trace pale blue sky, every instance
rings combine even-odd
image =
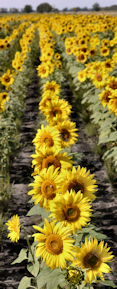
[[[36,9],[36,7],[42,3],[48,3],[53,6],[53,5],[60,10],[61,10],[66,7],[70,8],[77,7],[84,8],[82,7],[92,8],[92,5],[97,2],[102,7],[114,5],[117,5],[117,0],[85,0],[81,1],[77,0],[47,0],[43,1],[39,0],[18,0],[20,1],[12,0],[0,0],[0,8],[12,8],[14,7],[19,9],[24,8],[25,5],[31,5],[35,11]]]

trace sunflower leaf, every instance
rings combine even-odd
[[[36,277],[39,271],[39,262],[37,259],[34,264],[28,264],[27,266],[27,270],[35,277]]]
[[[26,276],[24,276],[21,280],[19,285],[18,288],[19,289],[23,289],[21,288],[26,289],[30,287],[30,284],[31,278],[30,278]]]
[[[27,254],[26,254],[28,249],[23,248],[23,250],[22,248],[19,254],[18,258],[11,263],[13,265],[17,263],[20,263],[25,260],[29,258],[27,258]]]
[[[106,279],[108,280],[102,281],[103,280],[98,280],[100,284],[107,286],[111,286],[113,288],[117,288],[117,287],[114,283],[113,281]]]

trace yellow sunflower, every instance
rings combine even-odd
[[[9,100],[9,96],[7,92],[1,92],[0,95],[0,102],[3,101],[4,103]]]
[[[90,219],[91,213],[91,206],[88,202],[88,200],[87,198],[83,198],[83,193],[82,195],[80,191],[78,191],[77,195],[71,188],[70,192],[68,191],[63,195],[56,195],[56,197],[50,205],[50,210],[51,212],[50,217],[54,218],[56,222],[57,221],[62,222],[64,227],[70,227],[71,231],[71,233],[75,233],[77,229],[82,231],[82,227],[86,227],[88,222],[92,219]]]
[[[68,119],[68,118],[71,113],[71,105],[66,101],[62,99],[55,100],[53,98],[49,104],[48,102],[48,107],[46,108],[45,109],[44,115],[45,113],[47,123],[51,124],[52,125],[56,125],[59,120],[59,117],[62,117],[63,120]]]
[[[60,133],[61,145],[63,147],[67,147],[71,146],[77,141],[78,135],[76,132],[77,131],[76,126],[76,124],[75,123],[70,121],[71,120],[66,120],[62,122],[58,122],[57,124],[57,127]]]
[[[39,66],[38,64],[37,70],[38,72],[38,76],[42,77],[40,78],[44,78],[48,77],[49,73],[49,69],[47,65],[45,64],[41,64]]]
[[[112,97],[109,102],[108,104],[108,108],[110,111],[110,113],[114,113],[116,117],[117,115],[117,96],[113,97]]]
[[[41,152],[40,150],[36,150],[36,154],[30,156],[35,159],[32,160],[32,166],[35,167],[33,175],[40,174],[38,173],[42,170],[40,169],[47,168],[47,170],[50,166],[54,165],[54,169],[59,168],[59,172],[63,169],[67,169],[71,168],[72,164],[71,157],[67,156],[67,153],[61,153],[61,149],[51,148],[47,148],[45,147],[46,146],[42,147]]]
[[[59,96],[55,94],[51,93],[51,91],[47,90],[49,91],[45,91],[42,95],[42,99],[39,104],[39,108],[43,114],[45,114],[45,110],[48,106],[48,102],[49,104],[53,98],[54,99],[58,100],[59,98]]]
[[[87,61],[87,56],[84,52],[80,52],[78,53],[76,58],[77,62],[84,63]]]
[[[13,78],[11,73],[10,72],[10,68],[9,70],[8,68],[7,73],[3,74],[0,78],[0,80],[2,84],[3,85],[7,87],[8,87],[13,84],[14,80],[14,78]]]
[[[19,219],[18,215],[14,215],[10,218],[12,219],[10,220],[6,223],[4,223],[8,226],[8,230],[11,232],[8,234],[8,238],[10,238],[12,242],[17,242],[19,240],[20,232],[20,226]]]
[[[85,70],[80,70],[82,71],[79,71],[77,76],[79,81],[82,82],[84,82],[86,79],[86,75]]]
[[[40,207],[46,207],[48,210],[48,207],[51,201],[55,198],[56,194],[60,193],[61,188],[61,184],[63,181],[63,175],[58,172],[59,168],[54,169],[54,166],[51,166],[47,169],[42,169],[40,172],[40,174],[34,177],[34,183],[29,184],[29,186],[31,186],[34,188],[32,190],[28,192],[28,195],[33,195],[32,198],[34,201],[35,199],[34,203],[37,204],[39,203]]]
[[[63,185],[62,190],[63,195],[68,189],[69,193],[71,189],[75,191],[76,195],[79,190],[80,190],[83,195],[84,199],[86,197],[90,199],[88,200],[92,200],[96,198],[96,197],[94,194],[97,190],[96,180],[94,178],[93,180],[94,174],[90,174],[90,170],[86,171],[86,168],[82,167],[81,169],[80,166],[79,166],[76,170],[74,166],[71,171],[65,172],[66,176],[66,179]]]
[[[107,106],[109,102],[112,95],[113,94],[111,89],[107,87],[105,87],[105,90],[101,91],[101,93],[99,95],[99,99],[101,102],[104,108],[105,106],[106,108],[106,104]]]
[[[56,226],[54,221],[50,223],[45,219],[45,224],[43,230],[42,228],[37,226],[33,226],[35,230],[36,229],[40,232],[38,233],[33,234],[34,238],[35,241],[39,241],[36,247],[36,253],[35,257],[41,256],[41,258],[45,263],[46,261],[46,265],[52,269],[59,268],[63,269],[67,266],[66,261],[70,262],[74,260],[74,253],[75,255],[73,244],[74,240],[70,238],[70,229],[68,228],[64,228],[61,223],[57,223]]]
[[[37,132],[36,136],[33,140],[33,142],[35,146],[36,149],[38,149],[42,147],[44,144],[47,147],[55,147],[53,146],[61,148],[61,143],[59,131],[56,127],[51,127],[48,125],[44,127],[43,123],[41,126],[41,129],[38,129]]]
[[[87,269],[86,272],[86,278],[85,283],[89,282],[88,283],[90,284],[99,277],[100,279],[104,281],[104,278],[103,273],[109,273],[112,271],[108,264],[105,263],[107,262],[111,262],[114,256],[114,255],[110,254],[113,252],[108,252],[110,248],[107,247],[107,242],[104,246],[104,241],[101,241],[98,245],[98,241],[95,237],[94,240],[90,238],[89,241],[86,237],[85,239],[85,243],[81,243],[81,248],[76,248],[77,255],[77,259],[73,262],[73,265],[77,265],[77,266],[82,268],[83,269]]]
[[[56,83],[58,82],[54,81],[50,81],[52,82],[47,81],[43,86],[43,91],[46,92],[48,91],[51,92],[51,96],[52,94],[56,95],[54,94],[58,95],[60,92],[60,85]]]

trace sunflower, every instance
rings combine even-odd
[[[43,91],[46,92],[48,91],[51,92],[51,96],[52,94],[57,95],[60,93],[60,85],[56,83],[58,82],[54,81],[50,81],[52,82],[47,81],[43,86]]]
[[[78,53],[76,58],[77,62],[84,63],[87,61],[87,56],[84,52],[80,52]]]
[[[71,146],[77,141],[78,135],[76,132],[77,131],[76,126],[76,124],[75,123],[70,121],[71,120],[66,120],[62,122],[63,123],[59,122],[57,123],[57,127],[60,133],[61,145],[63,147],[67,147]]]
[[[40,66],[39,64],[37,68],[38,74],[41,78],[45,78],[48,77],[49,73],[49,69],[47,65],[43,64],[40,64]]]
[[[110,111],[110,113],[114,113],[116,117],[117,115],[117,96],[113,97],[112,97],[109,102],[108,104],[108,108]]]
[[[108,47],[104,46],[100,48],[100,51],[101,55],[105,57],[109,55],[110,53],[110,49]]]
[[[79,190],[77,194],[71,189],[70,192],[68,191],[63,195],[56,195],[56,197],[50,205],[50,210],[51,212],[50,217],[54,218],[56,222],[57,221],[62,222],[64,227],[70,227],[71,231],[71,233],[75,233],[77,229],[82,231],[82,227],[86,227],[88,222],[92,219],[90,219],[91,211],[91,206],[88,202],[88,200],[87,198],[83,198],[83,195]]]
[[[34,183],[29,184],[29,186],[33,186],[33,189],[27,193],[29,194],[27,195],[33,195],[32,198],[34,200],[35,205],[39,203],[40,207],[44,207],[43,206],[48,210],[50,202],[55,198],[56,194],[60,193],[61,188],[61,184],[63,181],[63,175],[58,172],[59,168],[54,169],[54,166],[51,166],[47,169],[42,169],[40,172],[40,174],[34,177]]]
[[[63,185],[62,188],[63,195],[68,189],[69,193],[71,189],[75,191],[76,195],[79,190],[80,190],[83,195],[84,199],[86,197],[90,199],[88,200],[92,200],[96,198],[96,197],[94,194],[97,190],[96,180],[94,178],[93,180],[94,174],[90,174],[90,170],[89,169],[86,173],[86,168],[82,167],[81,169],[80,166],[79,166],[76,171],[75,167],[72,168],[72,170],[65,173],[66,175],[66,180]]]
[[[11,73],[10,72],[10,68],[9,70],[8,68],[7,73],[3,74],[0,78],[0,80],[2,84],[3,85],[7,87],[8,87],[13,84],[14,80],[14,78],[13,78]]]
[[[14,215],[10,218],[12,219],[10,220],[6,223],[4,223],[8,226],[8,230],[11,232],[8,234],[8,238],[10,238],[12,242],[17,242],[19,240],[20,232],[20,226],[19,219],[18,215]]]
[[[35,146],[36,149],[38,149],[42,147],[44,144],[47,147],[55,147],[53,146],[61,148],[61,143],[59,131],[57,128],[53,127],[51,127],[48,125],[44,127],[43,123],[41,126],[41,129],[38,129],[37,132],[36,136],[33,140],[33,142]]]
[[[9,100],[9,96],[7,92],[1,92],[0,95],[0,102],[3,101],[4,103]]]
[[[115,66],[114,61],[113,60],[108,58],[107,60],[106,58],[106,61],[102,63],[105,70],[105,71],[109,72],[113,70]]]
[[[111,89],[107,87],[104,88],[106,89],[102,91],[99,95],[99,99],[101,102],[104,108],[105,106],[106,108],[106,104],[107,106],[109,102],[112,95],[113,94]]]
[[[48,107],[46,108],[45,109],[44,115],[45,113],[47,123],[51,124],[52,125],[56,125],[59,119],[59,117],[62,117],[63,120],[68,119],[68,118],[71,113],[71,105],[66,101],[62,99],[55,100],[53,98],[49,104],[48,102]]]
[[[64,228],[61,223],[54,224],[56,223],[54,221],[50,223],[45,218],[45,222],[43,230],[42,228],[37,226],[33,226],[35,230],[36,229],[40,232],[38,233],[33,234],[35,242],[36,241],[38,241],[38,243],[35,249],[36,249],[36,253],[35,257],[41,256],[41,260],[42,259],[44,263],[45,261],[48,268],[49,267],[52,269],[59,268],[63,269],[67,266],[66,261],[70,262],[74,260],[74,256],[75,254],[73,244],[74,240],[70,238],[70,229],[68,228]]]
[[[104,246],[104,241],[101,241],[98,245],[98,241],[95,237],[94,240],[90,238],[89,241],[86,237],[85,239],[85,243],[81,243],[81,248],[77,247],[76,250],[77,254],[77,258],[73,263],[73,265],[78,265],[76,266],[83,268],[81,269],[86,269],[86,278],[85,283],[89,282],[88,283],[90,284],[99,277],[100,279],[104,281],[104,278],[103,273],[109,273],[112,271],[108,264],[105,263],[108,262],[112,262],[112,260],[114,256],[111,253],[113,252],[108,252],[110,248],[107,248],[107,242]]]
[[[45,91],[42,95],[42,99],[39,104],[39,108],[43,114],[45,114],[45,110],[48,106],[48,102],[49,104],[53,98],[54,99],[58,100],[59,98],[59,96],[55,94],[54,95],[51,91],[47,90],[49,91]]]
[[[79,81],[82,82],[84,82],[86,79],[86,74],[84,70],[80,71],[79,71],[77,76]]]
[[[44,147],[46,146],[42,147],[41,151],[39,150],[36,151],[36,154],[35,154],[30,157],[35,158],[32,161],[32,166],[35,167],[34,173],[32,175],[40,174],[38,173],[42,170],[40,169],[47,168],[47,170],[50,166],[54,165],[54,169],[59,168],[59,172],[63,169],[67,169],[71,168],[72,160],[71,162],[71,157],[67,156],[67,153],[61,153],[61,149],[51,148],[46,148]]]
[[[61,57],[60,53],[55,53],[54,58],[57,60],[59,60]]]
[[[97,52],[96,48],[94,47],[92,47],[90,48],[88,53],[90,57],[92,57],[96,56]]]

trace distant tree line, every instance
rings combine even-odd
[[[49,4],[45,2],[37,6],[36,11],[34,11],[31,5],[25,5],[25,7],[20,10],[16,8],[10,8],[9,10],[6,8],[0,8],[0,13],[29,13],[33,12],[42,13],[49,13],[53,12],[56,13],[60,12],[64,12],[77,11],[75,12],[84,11],[114,11],[112,10],[117,11],[117,5],[113,5],[104,7],[100,7],[100,6],[97,2],[93,4],[92,8],[90,9],[89,9],[86,7],[81,8],[79,7],[75,7],[68,9],[67,7],[61,10],[61,11],[56,8],[53,7]]]

